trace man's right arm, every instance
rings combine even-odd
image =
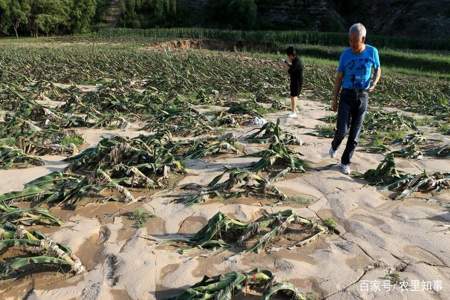
[[[337,111],[338,103],[338,96],[341,89],[342,82],[344,74],[343,73],[338,71],[336,76],[333,93],[332,103],[332,107],[331,107],[333,111]]]

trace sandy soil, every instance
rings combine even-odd
[[[337,222],[342,235],[328,235],[303,247],[290,250],[279,249],[270,253],[254,254],[238,254],[227,251],[211,252],[200,250],[179,254],[174,248],[164,247],[154,240],[197,232],[218,210],[245,221],[253,220],[265,209],[270,212],[286,209],[286,206],[270,206],[256,202],[215,202],[189,207],[171,202],[172,197],[179,193],[177,189],[157,193],[132,206],[117,204],[90,204],[73,211],[53,211],[65,220],[65,225],[49,233],[56,241],[68,244],[88,268],[86,273],[76,276],[48,273],[37,274],[0,285],[1,299],[163,299],[198,281],[205,275],[215,275],[232,270],[247,271],[255,267],[268,269],[274,272],[279,280],[289,280],[306,293],[311,291],[319,299],[450,299],[450,211],[443,206],[450,204],[450,193],[412,197],[404,201],[391,201],[385,193],[339,172],[336,166],[337,161],[327,157],[331,140],[307,135],[319,124],[325,124],[318,120],[330,113],[320,102],[302,100],[299,119],[286,119],[286,113],[281,112],[267,116],[273,121],[280,116],[283,128],[298,135],[305,144],[299,148],[315,169],[303,174],[292,176],[276,184],[286,193],[306,195],[315,200],[307,207],[295,206],[293,211],[305,217],[333,217]],[[55,170],[62,170],[65,166],[60,157],[47,157],[45,166],[21,170],[0,171],[0,193],[20,189],[24,183]],[[206,185],[225,165],[245,165],[253,160],[246,158],[219,158],[189,162],[189,173],[177,185],[193,182]],[[382,283],[387,272],[396,272],[408,282],[441,280],[443,289],[411,291],[401,291],[399,286],[390,291],[379,287],[379,291],[366,291],[362,284],[367,281]],[[399,160],[400,169],[411,172],[419,172],[424,168],[428,171],[450,171],[450,161],[427,158],[423,160]],[[157,215],[143,228],[135,229],[123,213],[132,210],[138,205]],[[383,156],[359,151],[355,153],[353,169],[361,172],[377,166]],[[93,146],[104,132],[89,130],[84,132],[89,144]],[[131,131],[108,132],[133,136],[138,133]]]

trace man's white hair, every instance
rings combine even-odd
[[[350,27],[349,32],[350,35],[354,33],[355,33],[359,36],[357,37],[366,37],[367,32],[365,26],[361,23],[357,23],[355,24],[354,24]]]

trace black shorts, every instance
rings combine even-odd
[[[294,81],[290,83],[290,96],[293,97],[298,97],[300,95],[301,87],[299,82]]]

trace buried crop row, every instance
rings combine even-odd
[[[131,122],[139,123],[141,130],[152,131],[167,131],[176,136],[196,136],[216,133],[228,128],[238,127],[243,124],[251,123],[255,119],[261,118],[263,113],[280,107],[280,103],[273,99],[267,99],[267,105],[263,106],[253,98],[237,102],[232,99],[204,99],[201,93],[195,97],[203,99],[198,104],[214,104],[223,106],[220,111],[201,111],[187,98],[177,95],[170,95],[153,90],[137,91],[133,88],[125,88],[122,82],[112,82],[90,92],[82,92],[77,87],[63,88],[50,84],[41,84],[46,92],[27,89],[20,91],[14,87],[5,87],[2,95],[6,101],[0,102],[0,108],[7,111],[0,124],[0,145],[6,146],[1,151],[4,162],[1,168],[22,167],[41,164],[41,160],[28,156],[54,154],[73,155],[84,142],[83,137],[76,133],[75,128],[126,128]],[[53,104],[38,99],[48,96],[57,94],[58,101]]]
[[[96,146],[68,159],[69,165],[64,173],[54,173],[44,176],[26,184],[23,191],[4,194],[0,198],[3,205],[1,215],[2,224],[13,227],[38,224],[51,225],[58,225],[62,222],[53,217],[47,210],[37,207],[41,204],[74,206],[83,198],[93,199],[114,200],[129,202],[138,200],[132,193],[137,189],[159,189],[167,187],[170,177],[184,172],[183,164],[176,157],[187,146],[174,142],[168,134],[157,134],[130,139],[118,137],[104,139]],[[261,158],[244,169],[227,169],[211,181],[207,186],[187,185],[185,189],[196,190],[195,194],[177,200],[187,204],[193,204],[215,197],[226,199],[250,195],[283,201],[287,198],[273,183],[289,172],[305,172],[305,164],[299,156],[288,149],[282,137],[287,135],[274,124],[264,128],[274,128],[272,142],[266,150],[253,154]],[[246,251],[258,251],[266,248],[274,239],[289,230],[296,231],[296,237],[302,237],[295,245],[302,245],[329,231],[335,232],[333,221],[326,221],[322,224],[318,224],[287,211],[272,215],[266,215],[251,223],[245,223],[230,218],[220,213],[213,217],[205,228],[184,242],[190,245],[206,248],[223,247],[241,247]],[[444,190],[450,187],[450,174],[429,174],[411,175],[396,171],[392,154],[374,170],[370,170],[361,176],[371,184],[384,186],[395,193],[394,199],[403,199],[415,192],[427,192]],[[20,261],[5,259],[5,276],[14,274],[33,265],[45,264],[54,265],[61,260],[34,259],[28,255],[29,259]],[[15,246],[20,247],[30,242],[20,242],[22,236],[6,235],[5,250]],[[13,202],[28,201],[32,203],[32,209],[23,209],[13,206]],[[187,153],[198,153],[198,143],[194,143],[193,149],[188,149]],[[209,154],[211,148],[203,145],[201,149],[209,149]],[[218,141],[210,140],[213,145],[217,145]],[[253,140],[256,136],[250,135],[247,137]],[[234,149],[226,146],[225,151]],[[290,224],[298,227],[290,228]]]
[[[440,158],[450,158],[450,144],[443,141],[443,138],[427,138],[419,128],[420,122],[416,119],[399,112],[385,112],[378,110],[368,112],[364,122],[363,129],[361,135],[363,151],[374,153],[379,153],[386,154],[391,153],[396,157],[415,159],[421,159],[425,156]],[[333,138],[335,131],[335,125],[329,125],[336,123],[336,116],[331,116],[320,119],[329,124],[325,125],[318,125],[315,131],[310,133],[311,135],[328,138]]]
[[[184,168],[181,158],[201,157],[229,152],[238,152],[236,141],[226,137],[219,139],[197,139],[193,142],[174,141],[170,133],[164,132],[133,138],[112,137],[101,140],[96,147],[87,149],[80,153],[67,159],[69,164],[64,172],[55,172],[27,183],[22,191],[7,193],[0,196],[1,208],[1,223],[11,229],[18,226],[47,225],[60,225],[61,221],[39,205],[62,205],[74,208],[82,199],[91,200],[117,200],[127,202],[138,201],[134,192],[166,188],[174,176],[182,176]],[[5,247],[2,261],[5,278],[24,272],[45,267],[61,270],[73,271],[73,268],[66,268],[67,264],[44,249],[42,255],[35,256],[33,245],[39,241],[22,242],[21,235],[3,235]],[[254,171],[275,171],[279,176],[291,170],[303,171],[301,159],[282,144],[283,138],[286,134],[275,124],[265,126],[274,129],[272,138],[268,132],[265,137],[273,141],[267,153],[258,154],[264,163],[255,164]],[[31,202],[31,208],[21,208],[13,205],[13,203]],[[18,256],[8,256],[8,250],[14,251],[19,249],[23,252]],[[250,135],[253,141],[259,133],[264,133],[264,129],[256,135]],[[277,154],[275,146],[284,151]],[[259,190],[260,195],[265,195],[265,190]],[[233,184],[239,185],[239,180]],[[136,215],[137,219],[143,217]]]
[[[79,273],[83,271],[80,261],[64,245],[60,245],[38,232],[28,231],[22,226],[45,225],[60,225],[61,221],[43,207],[55,205],[74,207],[85,201],[109,201],[135,202],[157,190],[167,189],[185,173],[184,161],[225,153],[254,156],[259,159],[244,168],[227,168],[205,186],[192,184],[182,187],[190,193],[175,200],[188,206],[215,198],[224,200],[248,196],[265,198],[282,203],[289,199],[274,183],[290,172],[302,173],[309,170],[308,164],[289,145],[301,144],[295,136],[282,130],[278,124],[269,123],[245,137],[245,142],[269,144],[267,148],[257,153],[248,153],[241,143],[228,136],[217,136],[222,130],[236,127],[262,117],[264,113],[284,108],[283,104],[271,96],[285,93],[286,78],[274,63],[266,65],[257,60],[243,60],[189,53],[180,55],[153,53],[130,55],[128,50],[91,52],[85,56],[81,50],[55,50],[49,55],[11,56],[16,63],[13,70],[9,61],[5,63],[3,78],[0,95],[0,109],[8,112],[0,124],[2,168],[23,167],[43,164],[38,156],[48,154],[62,154],[70,157],[65,161],[70,165],[62,172],[55,172],[28,183],[22,191],[1,195],[1,270],[3,278],[14,277],[21,273],[51,267],[55,270]],[[338,233],[332,220],[314,221],[296,215],[290,210],[264,215],[250,222],[242,222],[218,212],[203,229],[187,239],[169,242],[187,247],[182,251],[197,247],[205,249],[234,248],[244,252],[268,251],[276,242],[285,247],[302,246],[328,233]],[[287,283],[276,283],[271,273],[256,270],[248,273],[234,272],[203,280],[185,291],[178,299],[218,298],[227,300],[233,295],[253,290],[267,299],[281,290],[301,299],[302,295]],[[362,176],[371,184],[385,186],[395,193],[394,198],[404,198],[416,191],[427,192],[448,189],[449,174],[406,174],[397,172],[389,156],[376,170],[370,170]],[[125,128],[131,123],[139,123],[140,128],[153,133],[135,138],[112,137],[101,140],[96,147],[79,152],[84,140],[72,128]],[[379,113],[368,123],[373,125],[372,130],[390,125],[385,131],[392,131],[404,124],[411,130],[413,125],[408,119],[388,118]],[[329,74],[318,68],[310,83],[316,95],[325,95],[329,84]],[[413,98],[413,109],[418,110],[436,97],[441,99],[443,94],[440,85],[434,98],[425,93]],[[63,87],[52,82],[82,82],[101,82],[87,91],[78,86]],[[441,116],[436,111],[449,111],[441,100],[425,111]],[[391,103],[409,96],[406,86],[401,93],[386,100]],[[149,215],[137,211],[133,216],[137,224],[142,224]],[[119,78],[114,81],[98,79],[99,69],[104,77]],[[204,106],[220,106],[220,110],[203,111]],[[79,58],[85,58],[83,72],[73,72],[80,69]],[[215,135],[211,138],[197,138],[201,135]],[[22,208],[22,204],[30,202],[30,208]],[[387,103],[381,96],[376,101]],[[176,137],[190,137],[183,141]]]
[[[202,90],[208,92],[217,91],[221,94],[234,95],[238,93],[248,93],[268,95],[287,95],[287,76],[278,58],[270,58],[256,54],[246,53],[239,55],[198,50],[194,51],[150,51],[140,50],[125,44],[120,47],[97,45],[93,50],[90,46],[74,45],[67,47],[44,48],[36,47],[32,49],[5,47],[0,51],[0,62],[3,66],[2,82],[19,85],[39,81],[67,83],[95,83],[104,82],[105,78],[132,79],[141,86],[156,88],[164,92],[176,91],[181,94],[188,94]],[[444,79],[405,75],[397,72],[385,72],[376,93],[372,94],[371,102],[378,105],[398,107],[411,111],[432,115],[448,123],[450,87],[448,81]],[[331,96],[335,66],[312,61],[306,64],[305,77],[305,84],[319,99],[328,101]]]

